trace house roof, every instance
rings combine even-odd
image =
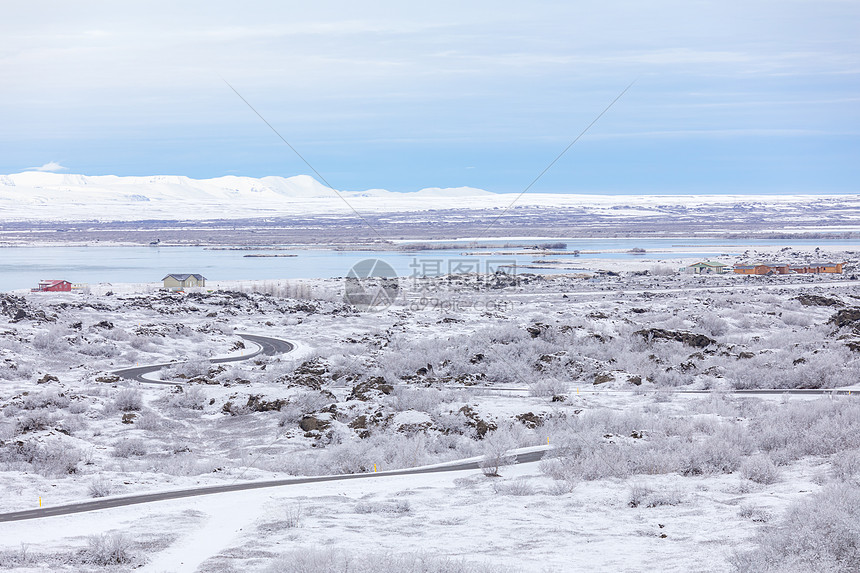
[[[48,286],[52,286],[68,282],[70,281],[62,280],[40,280],[39,283],[41,285]]]
[[[810,263],[803,263],[791,265],[792,268],[819,267],[824,267],[835,266],[841,263],[829,262],[812,262]]]
[[[719,267],[724,267],[729,265],[721,262],[711,261],[700,261],[689,266],[694,267],[698,266]]]
[[[183,282],[192,276],[198,280],[206,280],[205,277],[200,274],[193,273],[191,274],[186,274],[172,273],[165,276],[162,281],[166,279],[171,277],[178,281]]]

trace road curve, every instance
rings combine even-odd
[[[314,483],[360,479],[448,472],[479,469],[479,461],[470,461],[447,465],[390,471],[386,472],[298,478],[249,482],[169,491],[120,497],[49,507],[0,514],[0,522],[9,522],[65,515],[168,500],[239,491]],[[540,461],[546,452],[546,450],[515,454],[515,464]]]
[[[239,336],[260,346],[258,350],[250,354],[237,356],[213,359],[209,361],[214,364],[234,362],[251,359],[261,354],[268,356],[291,352],[294,348],[294,344],[286,341],[274,338],[257,335],[245,334],[239,334]],[[160,381],[145,379],[144,375],[181,363],[173,362],[117,370],[112,373],[122,378],[142,383],[172,385],[180,385],[179,383],[170,381]]]

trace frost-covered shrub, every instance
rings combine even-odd
[[[806,312],[800,312],[782,311],[780,318],[787,326],[794,326],[805,327],[810,326],[813,322],[813,318]]]
[[[498,476],[500,467],[511,465],[515,462],[515,457],[509,450],[516,448],[518,444],[511,427],[503,427],[486,434],[483,440],[483,447],[484,453],[479,465],[485,475],[490,476]]]
[[[518,496],[531,496],[537,493],[536,487],[527,480],[523,478],[518,478],[518,479],[506,482],[496,483],[493,484],[493,489],[495,493],[499,495]]]
[[[779,480],[779,470],[770,458],[764,455],[757,455],[747,458],[741,465],[740,472],[743,477],[757,483],[764,484],[772,484]]]
[[[153,412],[147,412],[142,414],[134,421],[137,428],[144,430],[154,431],[162,429],[164,425],[162,418],[157,414]]]
[[[132,547],[132,542],[128,537],[120,533],[112,533],[93,536],[88,538],[87,548],[84,550],[83,561],[89,563],[102,566],[127,564],[133,561],[134,557],[131,551]]]
[[[549,397],[566,394],[570,387],[570,383],[566,381],[555,378],[544,378],[535,381],[529,384],[529,391],[531,395],[539,397]]]
[[[65,338],[70,332],[68,328],[64,326],[57,325],[51,327],[47,330],[38,332],[34,337],[32,343],[33,347],[39,350],[52,353],[61,353],[65,351],[69,348],[69,342]]]
[[[437,388],[411,388],[399,386],[395,388],[392,403],[393,408],[397,411],[402,411],[413,410],[430,413],[435,412],[444,401],[452,401],[454,397],[453,392],[444,390]]]
[[[213,364],[208,360],[196,358],[185,362],[176,363],[163,371],[162,377],[167,380],[176,379],[189,379],[194,377],[207,375]]]
[[[351,551],[332,549],[303,548],[295,550],[276,559],[265,571],[269,573],[377,573],[382,570],[400,573],[505,573],[506,569],[497,565],[477,564],[458,559],[443,557],[431,553],[383,554],[356,554]]]
[[[111,483],[103,477],[100,476],[91,481],[88,487],[88,494],[94,498],[99,498],[109,496],[113,490]]]
[[[24,433],[43,430],[53,426],[57,419],[56,416],[44,411],[33,411],[25,414],[18,419],[17,428],[17,433]]]
[[[81,451],[57,440],[51,440],[44,443],[31,441],[13,444],[6,444],[0,451],[0,462],[12,469],[16,469],[20,471],[33,471],[47,477],[57,477],[76,473],[82,458]]]
[[[397,500],[393,501],[360,502],[355,505],[355,512],[361,514],[375,514],[380,513],[387,514],[402,515],[411,513],[412,509],[408,500]]]
[[[61,394],[56,390],[48,390],[43,392],[29,394],[22,399],[22,407],[26,410],[32,410],[46,408],[65,408],[69,406],[70,400],[65,394]]]
[[[179,387],[182,391],[177,393],[171,394],[168,400],[169,405],[175,408],[197,410],[202,410],[208,398],[204,390],[198,386],[186,386],[184,387]]]
[[[835,454],[831,459],[832,467],[831,473],[836,480],[843,481],[858,480],[860,477],[860,450],[855,449]]]
[[[147,451],[146,443],[142,439],[136,438],[128,438],[120,441],[115,444],[113,452],[113,457],[126,458],[136,456],[141,456],[146,455]]]
[[[730,560],[738,573],[846,573],[860,571],[860,509],[860,489],[856,485],[840,484],[826,487],[822,491],[810,495],[794,505],[777,525],[761,529],[755,539],[757,546],[754,550],[736,553]]]
[[[89,403],[84,399],[76,399],[71,401],[68,407],[68,411],[72,414],[83,414],[89,410]]]
[[[113,405],[116,410],[127,412],[128,411],[139,411],[143,406],[143,398],[142,393],[138,390],[130,388],[126,388],[119,391],[114,398]]]
[[[705,332],[711,336],[721,336],[727,333],[731,325],[726,320],[715,313],[708,312],[699,317],[698,324]]]
[[[156,343],[161,342],[160,339],[154,339],[149,337],[139,336],[136,335],[131,337],[129,343],[132,348],[141,352],[156,352],[158,349]]]
[[[741,518],[761,523],[768,523],[773,517],[772,513],[766,508],[754,506],[749,504],[745,504],[740,506],[738,514]]]
[[[304,415],[316,412],[332,403],[333,399],[330,395],[315,391],[307,390],[301,390],[290,396],[286,405],[282,406],[278,422],[280,426],[288,426],[299,422]]]
[[[111,358],[120,355],[121,351],[113,344],[106,342],[92,342],[87,344],[82,345],[78,350],[79,353],[88,356],[96,358]]]

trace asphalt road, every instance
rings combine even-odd
[[[721,393],[744,396],[767,395],[815,395],[832,396],[836,395],[847,396],[860,396],[860,389],[848,389],[822,388],[810,389],[794,388],[786,389],[774,388],[752,389],[737,389],[721,391],[709,390],[694,390],[670,388],[671,393],[680,395],[687,394],[708,394]],[[528,393],[531,389],[527,387],[504,387],[482,386],[470,386],[464,385],[452,387],[461,390],[468,390],[498,392],[523,392]],[[599,389],[588,385],[576,391],[580,394],[631,394],[642,391],[634,388],[628,389]]]
[[[176,499],[239,491],[314,483],[360,479],[415,475],[479,469],[478,461],[449,464],[448,465],[390,471],[386,472],[286,479],[265,481],[238,483],[219,486],[211,486],[113,498],[0,514],[0,522],[8,522],[57,516]],[[517,454],[515,464],[539,461],[546,452],[540,451]]]
[[[269,356],[290,352],[294,349],[294,345],[284,340],[251,334],[239,334],[239,336],[260,346],[258,350],[249,354],[209,360],[212,364],[235,362],[251,359],[261,354]],[[113,374],[120,377],[142,383],[173,385],[179,385],[179,383],[170,381],[157,381],[144,378],[145,375],[180,363],[174,362],[115,370]]]

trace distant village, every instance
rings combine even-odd
[[[743,264],[731,265],[716,261],[700,261],[682,268],[678,271],[689,274],[725,274],[758,275],[823,274],[842,274],[844,262],[822,262],[798,264],[780,263],[767,263],[761,262],[750,264]],[[172,273],[165,276],[162,280],[164,288],[175,292],[182,291],[187,288],[206,287],[206,277],[197,273]],[[66,280],[41,280],[36,288],[31,289],[31,292],[68,292],[79,289],[86,285],[75,284]]]
[[[164,288],[173,291],[181,291],[186,288],[201,287],[205,287],[206,279],[203,275],[195,273],[186,274],[172,273],[165,276],[162,280]],[[84,285],[73,284],[69,281],[63,280],[41,280],[36,288],[31,289],[31,292],[69,292],[83,287]]]
[[[680,269],[686,273],[703,274],[723,274],[731,272],[743,275],[772,275],[832,273],[839,274],[843,273],[843,263],[825,262],[809,263],[794,265],[786,263],[765,263],[761,262],[752,264],[729,265],[721,262],[701,261]]]

